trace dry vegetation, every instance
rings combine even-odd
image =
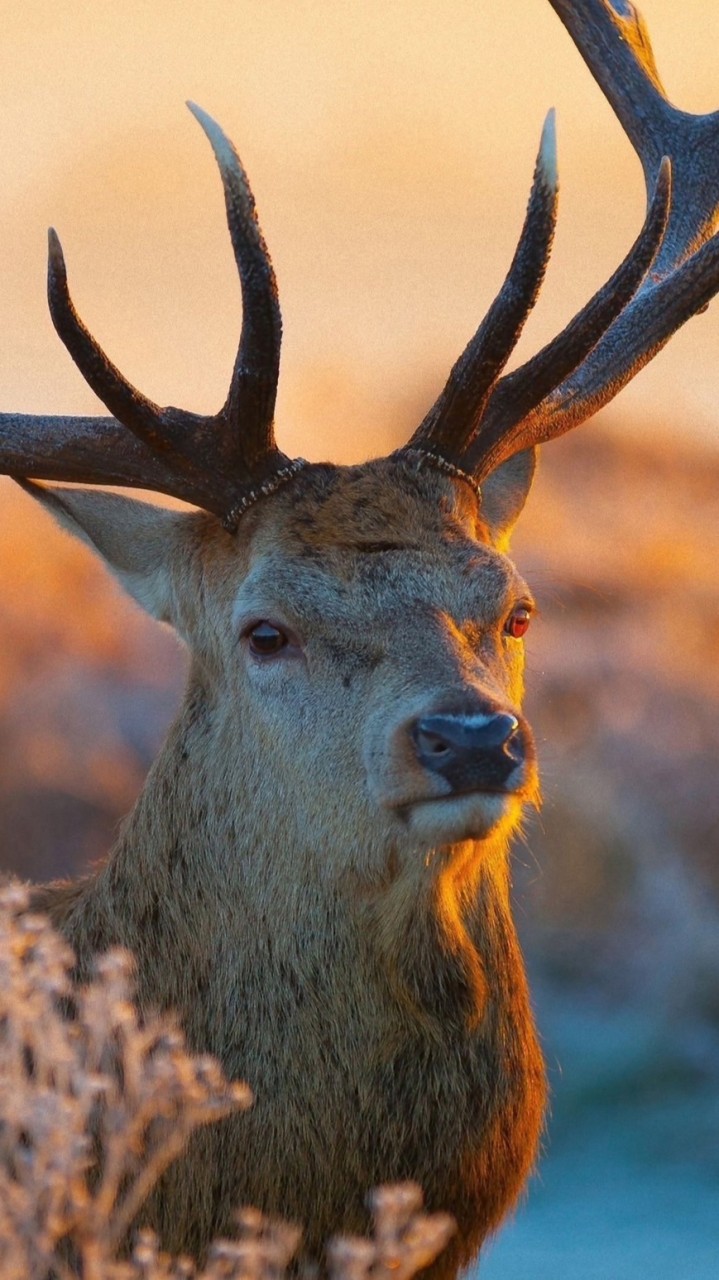
[[[227,1082],[213,1058],[189,1056],[179,1029],[169,1017],[157,1015],[141,1022],[132,1004],[132,961],[126,953],[113,952],[98,960],[95,980],[81,988],[72,983],[72,951],[42,917],[28,913],[27,892],[12,885],[0,893],[0,1276],[8,1280],[172,1280],[281,1280],[300,1245],[300,1231],[251,1209],[238,1210],[236,1239],[216,1241],[204,1265],[163,1255],[150,1231],[131,1235],[131,1255],[124,1246],[144,1200],[195,1129],[252,1104],[247,1085]],[[423,1215],[420,1189],[409,1185],[379,1189],[373,1193],[374,1234],[371,1239],[338,1238],[328,1246],[329,1272],[339,1280],[407,1280],[438,1255],[454,1231],[448,1215]]]

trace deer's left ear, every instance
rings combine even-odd
[[[175,610],[172,564],[185,551],[187,515],[143,502],[100,491],[59,487],[48,488],[29,481],[17,481],[34,498],[69,532],[78,537],[100,555],[128,593],[152,616],[161,621],[175,623]]]
[[[532,483],[537,463],[538,449],[530,448],[511,457],[481,482],[481,515],[489,527],[495,545],[501,550],[506,550],[515,524],[525,504]]]

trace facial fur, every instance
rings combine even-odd
[[[355,468],[310,467],[270,501],[250,512],[238,537],[199,538],[197,573],[215,598],[198,635],[191,617],[183,619],[188,641],[206,667],[209,680],[232,690],[225,703],[226,733],[243,758],[263,761],[257,785],[278,798],[273,810],[282,814],[282,838],[315,851],[347,847],[348,832],[357,832],[356,857],[364,860],[363,872],[379,874],[389,854],[412,858],[439,845],[486,837],[516,824],[523,802],[536,796],[536,773],[530,732],[520,714],[523,680],[523,644],[504,632],[505,621],[518,602],[532,602],[527,587],[510,561],[495,548],[468,486],[383,460]],[[475,791],[453,796],[445,780],[424,770],[412,745],[411,726],[421,717],[443,709],[469,714],[490,709],[519,717],[526,745],[525,762],[503,795]],[[268,622],[288,639],[277,656],[254,657],[248,637],[258,623]],[[286,830],[287,813],[294,814],[294,831]]]

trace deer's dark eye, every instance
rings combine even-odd
[[[515,608],[509,616],[505,624],[504,629],[505,633],[515,639],[519,639],[524,636],[529,626],[531,618],[531,610],[527,605],[522,605]]]
[[[288,645],[288,638],[283,631],[269,622],[261,621],[254,625],[247,633],[250,651],[256,657],[272,657]]]

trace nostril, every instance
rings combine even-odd
[[[451,754],[451,744],[438,733],[423,729],[420,724],[415,729],[414,736],[415,744],[421,756],[430,757],[436,760],[445,759]]]
[[[519,725],[517,722],[503,744],[503,749],[507,757],[519,763],[524,759],[525,751],[525,742]]]

